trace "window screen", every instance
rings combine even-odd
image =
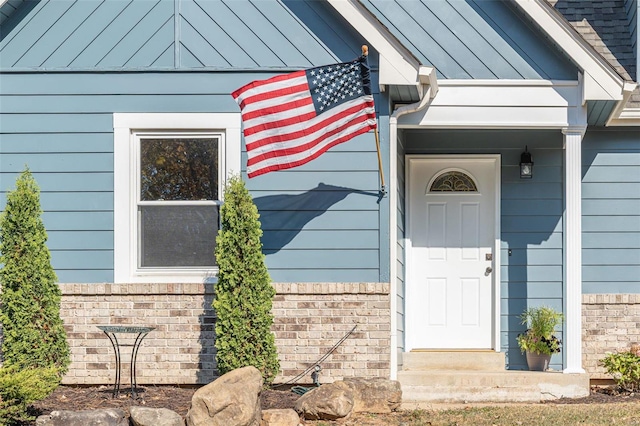
[[[218,138],[200,137],[155,137],[140,139],[138,222],[138,264],[140,268],[199,268],[216,266],[214,252],[216,238],[219,226],[219,208],[218,195],[219,187]]]

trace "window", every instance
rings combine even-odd
[[[439,175],[432,183],[429,188],[429,192],[477,192],[477,187],[473,179],[465,173],[458,171],[449,171]]]
[[[205,134],[182,135],[178,133],[168,135],[136,134],[138,160],[138,181],[137,220],[139,249],[138,268],[215,267],[214,252],[218,226],[219,188],[219,175],[218,152],[221,135]]]
[[[224,180],[232,173],[240,171],[240,114],[114,114],[114,270],[115,282],[201,282],[216,272],[214,252],[219,223],[219,210]]]

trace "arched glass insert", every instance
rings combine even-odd
[[[478,192],[476,185],[472,178],[463,172],[455,171],[450,171],[442,174],[435,179],[429,188],[429,192]]]

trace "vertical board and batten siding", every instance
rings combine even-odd
[[[520,323],[520,314],[528,307],[545,305],[563,311],[563,137],[559,131],[486,131],[406,130],[404,134],[406,154],[500,154],[502,166],[501,173],[501,287],[501,350],[506,353],[506,364],[508,369],[526,369],[526,361],[517,344],[516,336],[525,329]],[[519,179],[519,160],[526,144],[533,157],[534,165],[534,178],[529,180]],[[562,368],[563,354],[553,355],[551,367],[557,370]]]
[[[583,141],[583,178],[582,191],[583,237],[582,267],[583,293],[640,293],[640,137],[640,129],[597,129],[588,131]]]
[[[337,57],[352,59],[351,55],[344,56],[344,41],[332,45],[340,46],[338,56],[330,48],[332,42],[324,43],[317,35],[310,32],[301,19],[279,1],[241,2],[223,2],[219,0],[154,0],[129,2],[114,0],[105,1],[43,0],[34,4],[27,17],[16,23],[10,18],[6,23],[15,25],[0,41],[0,66],[4,69],[38,70],[42,68],[63,70],[110,69],[128,69],[142,71],[150,69],[191,69],[207,67],[229,70],[233,69],[254,70],[261,67],[274,68],[303,68],[335,62]],[[343,29],[329,32],[335,37],[344,35]],[[351,43],[351,48],[357,52],[360,41]]]
[[[42,188],[41,199],[53,262],[60,282],[113,282],[114,251],[113,180],[113,113],[191,113],[240,112],[230,93],[249,81],[268,78],[280,72],[357,58],[363,41],[328,5],[315,2],[292,2],[291,10],[281,1],[242,3],[198,0],[164,0],[141,2],[82,2],[41,0],[0,42],[2,91],[0,97],[0,208],[5,208],[6,192],[14,187],[16,178],[27,164]],[[265,175],[246,181],[265,219],[265,252],[273,281],[283,282],[369,282],[388,281],[388,211],[377,201],[379,182],[374,134],[367,134],[334,148],[316,160],[300,168]],[[373,86],[377,88],[377,52],[371,52]],[[388,141],[383,139],[385,165],[388,171]],[[381,121],[381,135],[388,134],[388,123]],[[219,46],[222,35],[228,38]],[[191,67],[205,72],[190,72]]]
[[[471,0],[465,1],[451,0],[431,1],[427,0],[399,2],[383,0],[362,0],[363,5],[371,11],[407,48],[411,49],[422,64],[435,67],[439,78],[450,79],[541,79],[574,80],[577,73],[577,68],[543,37],[507,2],[495,0]]]

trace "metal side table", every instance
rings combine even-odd
[[[121,377],[121,367],[122,363],[121,358],[120,347],[132,347],[130,375],[131,387],[131,397],[135,399],[137,386],[136,373],[136,364],[137,354],[142,341],[147,335],[151,331],[156,327],[117,326],[96,326],[105,333],[111,342],[115,353],[116,363],[116,377],[114,386],[113,397],[117,397],[120,391]],[[127,344],[120,343],[117,338],[116,334],[137,334],[133,343]]]

